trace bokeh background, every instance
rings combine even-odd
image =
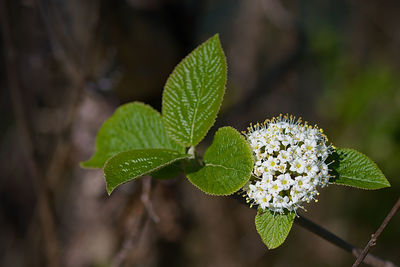
[[[323,128],[330,139],[336,146],[356,148],[377,162],[392,184],[391,188],[375,191],[365,191],[332,185],[322,190],[318,204],[308,204],[306,216],[358,247],[364,246],[399,196],[400,188],[400,1],[348,0],[295,1],[263,0],[86,0],[1,0],[0,71],[0,129],[0,266],[107,266],[111,263],[128,266],[350,266],[354,260],[352,256],[295,224],[284,246],[268,252],[257,234],[254,225],[254,211],[232,199],[208,196],[193,187],[183,176],[165,181],[143,179],[123,185],[108,198],[101,170],[81,170],[79,162],[88,158],[93,152],[96,132],[118,105],[132,101],[143,101],[160,110],[163,86],[172,69],[186,54],[215,33],[219,33],[229,66],[228,85],[222,109],[215,125],[200,146],[203,151],[218,127],[228,125],[244,131],[250,123],[288,112]],[[400,217],[397,213],[371,252],[400,265]],[[155,215],[148,217],[141,201],[143,195],[149,196]]]

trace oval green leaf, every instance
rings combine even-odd
[[[228,195],[234,193],[244,186],[249,179],[253,168],[253,159],[251,150],[245,139],[234,129],[230,127],[222,127],[216,133],[212,145],[206,150],[203,161],[205,165],[199,168],[189,168],[185,169],[186,176],[194,185],[206,193],[216,195]]]
[[[104,170],[105,179],[106,179],[107,190],[109,194],[118,186],[131,180],[158,170],[167,166],[179,160],[189,157],[188,155],[184,155],[176,151],[163,149],[143,149],[139,150],[132,150],[119,153],[108,160],[105,165]]]
[[[284,242],[288,235],[292,227],[295,216],[295,212],[279,214],[281,213],[273,213],[272,211],[259,209],[257,214],[255,220],[256,229],[260,236],[263,242],[264,242],[268,249],[273,249],[278,247]]]
[[[117,153],[134,149],[160,148],[169,149],[184,153],[184,148],[173,141],[167,134],[160,114],[150,106],[137,102],[133,102],[119,107],[115,112],[103,125],[99,131],[96,138],[96,143],[95,154],[87,161],[81,163],[82,167],[93,168],[102,168],[107,160]]]
[[[390,184],[382,172],[372,160],[365,155],[353,149],[345,148],[337,148],[335,153],[331,157],[334,162],[330,166],[333,174],[335,177],[330,181],[336,184],[345,185],[365,189],[379,189],[387,187],[390,187]]]
[[[167,81],[164,89],[162,103],[162,113],[166,129],[171,138],[177,142],[187,147],[197,145],[204,137],[214,122],[221,104],[225,90],[227,71],[225,55],[221,47],[218,35],[215,35],[197,48],[178,64]]]

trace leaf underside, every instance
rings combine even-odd
[[[351,186],[363,189],[379,189],[387,187],[390,187],[390,184],[382,172],[372,160],[365,155],[353,149],[345,148],[337,148],[336,151],[332,156],[334,163],[330,166],[335,177],[330,181],[336,184]]]
[[[233,193],[242,188],[249,179],[253,168],[253,162],[252,153],[248,144],[244,138],[234,129],[230,127],[222,127],[216,133],[212,145],[205,151],[204,160],[205,165],[195,169],[186,168],[185,172],[187,177],[194,185],[206,193],[216,195],[228,195]]]
[[[197,48],[178,64],[169,78],[166,83],[163,94],[162,107],[162,113],[166,129],[169,135],[172,139],[186,147],[197,145],[204,137],[214,122],[221,104],[225,90],[227,71],[225,55],[221,47],[218,35],[215,35]]]
[[[161,169],[179,160],[187,158],[188,156],[172,150],[160,149],[141,149],[137,150],[132,150],[119,153],[108,160],[105,165],[104,170],[105,179],[106,179],[107,190],[109,194],[119,185],[139,177]]]
[[[266,245],[268,249],[273,249],[278,247],[284,242],[288,235],[292,227],[295,216],[295,212],[281,214],[279,213],[273,213],[272,211],[259,209],[257,214],[255,218],[255,223],[257,231],[262,239],[262,240]]]
[[[99,131],[96,138],[96,145],[95,154],[87,161],[81,163],[82,167],[93,168],[102,168],[107,160],[117,153],[134,149],[161,148],[173,150],[183,153],[185,149],[173,141],[167,134],[160,114],[150,106],[137,102],[133,102],[119,107],[114,113],[103,125]]]

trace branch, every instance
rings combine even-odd
[[[155,212],[154,212],[152,204],[150,200],[151,186],[151,176],[146,176],[142,178],[142,189],[140,198],[142,202],[137,202],[137,207],[133,209],[129,216],[125,231],[126,233],[125,237],[120,248],[111,263],[111,267],[117,267],[121,265],[124,261],[129,253],[138,241],[140,237],[140,234],[142,231],[148,218],[149,218],[158,224],[159,218]]]
[[[353,265],[353,267],[359,266],[363,261],[365,257],[367,262],[368,253],[371,247],[375,245],[378,238],[389,222],[395,214],[400,207],[400,198],[399,198],[392,208],[376,232],[372,236],[370,240],[367,244],[363,251],[361,252],[356,261]]]
[[[298,215],[294,222],[300,226],[306,229],[324,239],[334,245],[350,253],[355,257],[359,257],[361,249],[355,247],[346,241],[337,236],[331,232],[299,214]],[[381,259],[376,256],[370,254],[366,256],[364,263],[368,264],[375,267],[395,267],[396,265],[392,262]],[[238,194],[234,194],[229,196],[237,200],[242,204],[249,206],[244,200],[242,196]],[[254,209],[257,209],[256,205],[251,207]]]
[[[127,256],[139,239],[141,233],[143,229],[147,219],[148,218],[143,205],[140,205],[138,208],[134,209],[129,218],[126,229],[126,235],[124,239],[120,248],[113,259],[110,266],[115,267],[121,266],[121,265]]]
[[[149,176],[147,176],[142,178],[142,189],[143,187],[142,191],[141,200],[145,207],[149,216],[153,221],[153,222],[158,223],[160,220],[158,216],[155,212],[151,201],[150,199],[151,187],[151,177]]]
[[[361,249],[355,247],[346,241],[335,235],[324,228],[313,222],[299,214],[298,213],[298,217],[295,219],[295,223],[319,236],[337,247],[341,248],[350,253],[355,257],[359,257]],[[371,266],[382,267],[392,267],[396,265],[389,261],[381,259],[376,256],[369,254],[365,259],[365,263]]]
[[[338,247],[342,248],[348,252],[352,253],[354,246],[345,241],[329,231],[308,219],[304,217],[300,214],[297,215],[299,216],[295,219],[295,223],[319,236]]]

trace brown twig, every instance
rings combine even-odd
[[[297,218],[296,216],[295,223],[321,237],[331,243],[347,251],[348,252],[352,253],[354,246],[335,235],[324,228],[315,223],[299,214]]]
[[[337,236],[331,232],[308,219],[304,217],[299,213],[294,222],[300,226],[306,229],[324,239],[334,245],[352,254],[353,256],[358,257],[360,254],[361,249],[355,247],[346,241]],[[389,261],[381,259],[379,257],[369,254],[365,259],[365,263],[375,267],[395,267],[396,265]],[[234,194],[230,196],[237,200],[242,204],[248,206],[244,199],[240,194]],[[256,205],[251,207],[254,209],[257,209]]]
[[[117,267],[121,265],[129,253],[138,241],[141,233],[148,218],[152,219],[156,224],[159,220],[159,218],[156,213],[155,213],[150,200],[151,186],[151,176],[146,176],[141,179],[142,181],[142,190],[140,198],[142,200],[136,209],[133,209],[129,217],[126,230],[126,234],[121,246],[113,260],[112,259],[111,267]]]
[[[39,213],[39,218],[45,246],[45,253],[48,266],[53,266],[57,267],[60,263],[59,258],[59,251],[55,223],[51,208],[45,181],[43,177],[39,173],[38,167],[33,155],[34,151],[32,139],[29,133],[29,129],[23,105],[21,102],[21,93],[18,79],[14,48],[12,41],[10,32],[7,6],[5,1],[1,1],[0,11],[1,27],[5,53],[6,70],[8,87],[10,93],[14,114],[16,118],[17,129],[24,148],[22,151],[27,166],[32,179],[37,199],[37,206]]]
[[[127,232],[120,248],[115,255],[111,263],[110,267],[117,267],[121,265],[129,253],[137,242],[144,227],[146,221],[148,217],[143,204],[138,207],[132,211],[128,220],[127,226]]]
[[[377,230],[372,236],[370,240],[367,244],[365,248],[363,250],[359,255],[357,259],[353,265],[353,267],[356,267],[360,265],[368,255],[367,255],[371,247],[375,245],[378,238],[389,222],[395,214],[400,207],[400,198],[399,198],[390,211],[380,226]],[[364,261],[367,262],[367,260]]]
[[[143,192],[142,190],[141,200],[143,203],[146,209],[149,216],[153,221],[153,222],[158,223],[160,219],[159,219],[158,215],[154,211],[152,203],[150,199],[151,183],[151,177],[149,176],[147,176],[142,178]]]
[[[346,241],[337,236],[324,228],[304,217],[298,213],[298,217],[295,219],[295,223],[321,237],[332,244],[338,247],[343,249],[351,254],[356,257],[360,254],[361,249],[355,247]],[[369,254],[365,259],[365,263],[371,266],[380,267],[392,267],[396,265],[391,262],[386,260],[380,259],[379,257]]]

